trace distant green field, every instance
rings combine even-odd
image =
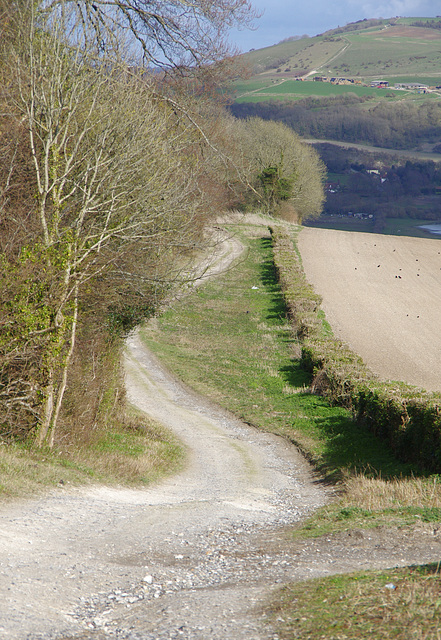
[[[327,176],[327,180],[330,182],[338,182],[342,185],[346,185],[350,177],[346,174],[339,173],[335,173],[328,171]]]
[[[240,95],[241,94],[264,89],[272,84],[271,80],[266,79],[264,80],[255,80],[251,81],[239,82],[234,84],[234,92]]]
[[[372,77],[373,75],[398,74],[408,73],[418,75],[436,73],[441,67],[441,39],[432,40],[407,36],[395,36],[391,36],[393,28],[384,32],[378,31],[374,32],[369,31],[347,35],[346,39],[350,42],[350,46],[333,62],[332,69],[339,72],[343,70],[348,74]],[[425,29],[420,29],[423,33],[429,31]]]
[[[292,57],[299,53],[301,54],[304,50],[322,42],[322,37],[314,37],[312,38],[306,38],[282,43],[261,49],[253,50],[245,54],[244,54],[248,64],[253,65],[262,65],[271,62],[283,59],[287,59]]]
[[[241,96],[236,99],[236,102],[257,102],[272,99],[298,99],[310,96],[321,97],[339,96],[351,93],[359,97],[368,95],[383,99],[387,96],[388,99],[402,98],[402,94],[397,93],[391,98],[387,90],[373,88],[356,85],[336,85],[326,82],[302,81],[288,80],[281,83],[267,86],[255,87],[257,91],[251,94],[239,95],[245,91],[253,91],[254,83],[250,85],[237,85],[237,95]]]
[[[403,18],[399,18],[397,21],[398,24],[403,25],[410,25],[416,22],[420,21],[424,22],[434,20],[437,22],[441,22],[441,18],[416,17],[407,17]]]
[[[394,83],[402,83],[419,82],[425,84],[429,86],[434,86],[441,85],[441,66],[440,69],[440,76],[424,76],[420,75],[416,76],[402,76],[392,77],[388,78],[388,79],[392,87]]]
[[[356,85],[335,85],[328,82],[298,81],[287,81],[282,84],[265,89],[265,93],[272,94],[302,94],[303,96],[312,95],[323,96],[328,97],[334,95],[341,95],[349,93],[353,93],[358,96],[373,95],[377,96],[380,91],[384,93],[384,90],[382,90]]]
[[[287,96],[275,95],[272,96],[267,94],[250,94],[252,95],[242,97],[235,100],[235,103],[258,103],[265,102],[273,100],[289,99],[291,101],[299,100],[306,97],[300,94],[291,94]]]

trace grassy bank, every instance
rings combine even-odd
[[[439,621],[441,610],[439,564],[419,567],[360,573],[315,580],[288,586],[281,592],[279,600],[268,611],[270,618],[277,624],[279,640],[291,640],[298,638],[305,640],[363,640],[367,639],[422,640],[439,638]]]
[[[365,425],[385,442],[399,459],[413,465],[413,472],[423,469],[429,472],[439,473],[441,466],[441,422],[439,410],[441,394],[427,392],[417,387],[400,382],[384,381],[373,375],[358,356],[339,340],[324,334],[319,306],[321,302],[305,278],[300,260],[297,256],[295,242],[292,232],[273,229],[274,258],[294,334],[302,343],[302,366],[313,375],[312,388],[316,389],[334,405],[347,407],[356,418],[358,425]]]
[[[6,500],[12,498],[32,496],[50,488],[83,485],[93,483],[100,483],[109,485],[144,486],[179,468],[183,455],[183,451],[175,437],[160,425],[133,410],[129,410],[129,414],[122,423],[113,425],[83,446],[78,445],[38,450],[23,444],[4,444],[0,446],[0,499]]]

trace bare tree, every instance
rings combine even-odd
[[[43,0],[39,5],[39,11],[57,16],[64,12],[66,5],[75,10],[83,26],[88,30],[93,30],[97,40],[103,49],[115,42],[115,35],[123,31],[130,34],[141,49],[147,62],[163,67],[184,67],[205,65],[220,61],[232,52],[227,40],[228,30],[233,27],[250,27],[256,15],[249,0]]]
[[[34,385],[27,395],[26,408],[38,424],[37,444],[53,445],[81,315],[82,299],[91,299],[90,289],[97,285],[109,289],[109,284],[130,280],[135,272],[139,288],[144,280],[150,290],[164,287],[164,278],[170,280],[179,268],[179,256],[193,247],[200,233],[200,218],[205,206],[200,184],[201,166],[200,148],[204,141],[197,127],[152,90],[147,74],[133,72],[115,56],[115,49],[108,58],[93,38],[86,37],[76,14],[65,8],[54,22],[53,15],[23,22],[14,47],[8,51],[16,73],[16,84],[7,97],[18,127],[25,133],[35,192],[31,214],[27,214],[26,226],[33,229],[32,241],[21,245],[16,266],[7,260],[2,263],[2,279],[11,283],[17,303],[15,329],[4,333],[3,351],[14,359],[13,353],[26,353],[30,365],[33,352],[41,373],[38,377],[21,376],[24,385]],[[14,376],[2,388],[8,402],[14,397]],[[144,256],[142,271],[132,260]],[[14,268],[20,270],[21,278],[13,278]],[[11,315],[5,314],[5,324],[10,323]]]

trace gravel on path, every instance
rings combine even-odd
[[[291,561],[288,547],[268,552],[262,539],[285,540],[285,529],[327,501],[327,496],[296,449],[278,437],[256,431],[185,389],[143,346],[137,332],[128,339],[126,363],[129,400],[174,431],[188,448],[188,463],[183,471],[145,491],[98,487],[73,490],[63,486],[45,497],[2,507],[0,511],[0,638],[13,640],[82,637],[154,638],[257,639],[273,637],[262,629],[253,607],[273,587],[286,580]]]

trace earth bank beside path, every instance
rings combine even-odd
[[[298,239],[298,245],[307,279],[323,299],[322,307],[335,335],[350,346],[364,361],[371,370],[385,380],[398,380],[433,391],[441,391],[441,306],[440,302],[441,280],[441,243],[438,239],[401,237],[303,227]]]

